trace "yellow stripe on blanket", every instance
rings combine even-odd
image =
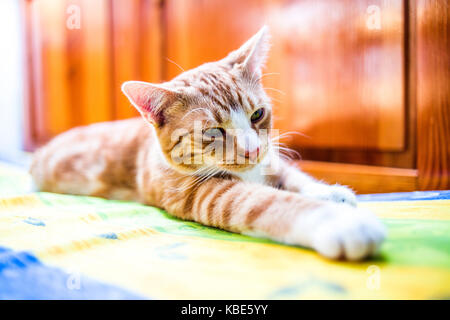
[[[40,205],[42,205],[42,203],[38,197],[34,194],[29,194],[29,195],[0,199],[0,211],[22,210],[25,208],[36,207]]]
[[[381,202],[361,202],[358,206],[370,209],[382,218],[403,219],[423,219],[430,220],[428,219],[450,220],[450,200],[429,200],[425,201],[415,200],[413,201],[403,201]]]

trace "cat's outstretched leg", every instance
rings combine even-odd
[[[336,184],[337,185],[329,185],[316,180],[310,176],[304,173],[297,168],[287,163],[283,163],[277,170],[277,174],[274,178],[274,183],[280,187],[281,189],[300,193],[308,197],[321,200],[330,201],[347,204],[356,207],[357,203],[356,197],[354,193],[350,188]]]
[[[344,204],[340,204],[312,199],[297,193],[285,191],[262,185],[230,180],[212,178],[198,186],[166,198],[164,208],[179,217],[190,220],[194,220],[203,224],[249,235],[268,238],[280,242],[312,248],[327,257],[334,259],[360,260],[371,256],[377,251],[385,236],[384,227],[372,213]]]

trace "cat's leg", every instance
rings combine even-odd
[[[344,204],[340,204],[312,199],[300,194],[277,189],[264,185],[247,183],[239,181],[211,178],[198,186],[187,191],[165,196],[165,202],[163,206],[167,211],[181,218],[239,233],[272,239],[280,242],[312,248],[327,257],[335,259],[342,258],[353,260],[359,260],[372,255],[376,252],[384,238],[384,227],[372,213]]]
[[[354,206],[358,204],[354,193],[350,188],[336,184],[337,185],[331,185],[318,181],[312,177],[293,166],[285,162],[277,169],[277,173],[273,178],[275,186],[276,184],[281,189],[300,193],[308,197],[314,198],[316,199],[348,204]]]

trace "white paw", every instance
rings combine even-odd
[[[357,203],[356,197],[353,191],[347,187],[339,185],[328,185],[320,183],[314,183],[308,185],[302,190],[302,194],[308,197],[316,199],[335,202],[348,204],[356,207]]]
[[[318,215],[315,220],[313,232],[311,235],[311,247],[324,256],[333,259],[360,260],[374,255],[378,250],[386,236],[386,232],[384,227],[377,217],[367,210],[357,209],[344,205],[331,205],[312,213]]]

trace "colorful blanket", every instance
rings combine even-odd
[[[3,164],[0,168],[0,299],[323,299],[438,299],[450,297],[450,192],[421,192],[401,194],[371,195],[360,196],[360,206],[372,209],[388,227],[388,239],[383,246],[379,257],[362,263],[334,262],[323,258],[310,250],[231,233],[174,218],[162,210],[136,203],[106,200],[98,198],[42,193],[27,193],[30,178],[26,172]]]

